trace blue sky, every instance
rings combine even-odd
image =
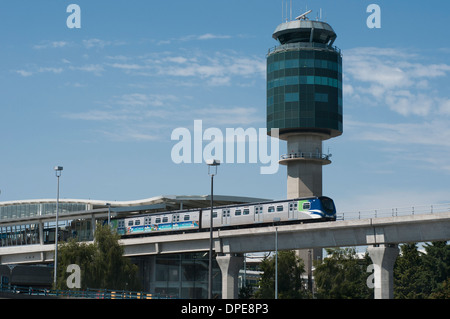
[[[177,142],[170,139],[172,131],[180,126],[193,130],[194,120],[202,120],[204,128],[264,128],[266,111],[265,59],[268,49],[278,44],[270,36],[282,19],[282,0],[134,1],[55,1],[19,1],[5,0],[0,2],[0,36],[1,42],[0,99],[0,197],[1,201],[55,197],[56,181],[52,166],[64,165],[61,183],[61,197],[115,200],[133,200],[168,194],[209,194],[210,181],[205,164],[174,164],[170,151]],[[324,20],[332,25],[338,36],[335,43],[344,53],[344,134],[325,142],[324,149],[331,149],[333,164],[324,167],[324,194],[334,198],[340,210],[354,210],[450,202],[450,43],[447,32],[450,2],[438,0],[423,1],[349,0],[292,0],[293,17],[312,8],[311,18],[315,18],[321,8]],[[282,166],[275,175],[260,175],[261,164],[223,163],[215,180],[215,193],[278,199],[286,198],[286,169]],[[66,7],[73,2],[81,7],[81,29],[68,29]],[[381,7],[381,29],[368,29],[366,7],[373,2]],[[286,144],[280,142],[280,155]]]

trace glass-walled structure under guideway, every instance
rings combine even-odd
[[[40,244],[53,244],[55,240],[56,221],[40,221],[39,218],[44,217],[56,216],[56,202],[47,201],[38,203],[16,203],[12,204],[4,203],[0,206],[0,247]],[[65,241],[70,238],[76,238],[80,241],[92,240],[92,219],[77,219],[75,220],[59,220],[59,240]],[[59,205],[59,216],[63,216],[68,213],[83,211],[89,209],[89,204],[85,203],[69,202],[61,202]]]

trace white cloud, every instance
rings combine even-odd
[[[44,72],[48,72],[58,74],[63,72],[63,68],[47,67],[40,67],[38,71],[39,72],[43,73]]]
[[[41,50],[39,49],[57,48],[62,48],[70,45],[72,44],[66,41],[49,41],[38,45],[34,45],[33,48],[36,49]]]
[[[228,85],[232,77],[257,77],[262,79],[265,77],[266,63],[264,59],[260,57],[243,57],[236,54],[226,54],[217,52],[213,55],[197,54],[193,57],[187,58],[178,55],[174,57],[164,57],[165,63],[151,65],[150,67],[156,69],[158,76],[189,77],[199,77],[197,78],[212,80],[212,82],[207,82],[207,84],[217,85],[221,84]]]
[[[232,127],[252,125],[256,123],[264,123],[265,119],[260,109],[253,107],[247,107],[232,106],[228,107],[212,107],[203,109],[199,109],[192,112],[191,119],[202,119],[206,125],[210,125],[213,123],[214,126],[228,126]]]
[[[207,33],[202,35],[201,35],[196,38],[199,40],[203,40],[220,39],[229,39],[232,37],[228,35],[217,35],[209,33]]]
[[[428,63],[429,59],[416,54],[409,54],[402,50],[392,49],[358,48],[344,52],[344,105],[350,105],[353,109],[357,109],[358,119],[355,121],[355,115],[347,116],[344,122],[344,130],[352,140],[369,141],[383,157],[401,165],[412,165],[415,170],[432,171],[437,170],[443,174],[450,174],[450,128],[449,124],[450,108],[450,100],[448,92],[442,84],[449,81],[450,65],[441,63]],[[367,110],[367,117],[365,112],[360,112]]]
[[[212,40],[219,39],[229,39],[234,38],[230,35],[221,35],[209,33],[204,33],[206,34],[197,35],[193,34],[179,37],[180,38],[174,38],[162,40],[158,42],[158,45],[167,45],[173,42],[177,42],[198,41]]]
[[[344,93],[347,99],[370,100],[380,106],[386,105],[389,109],[404,116],[414,115],[423,117],[440,112],[447,115],[445,102],[446,98],[440,97],[439,93],[435,91],[430,81],[440,78],[448,77],[450,73],[450,64],[431,64],[419,63],[421,57],[416,54],[407,54],[403,50],[393,49],[363,48],[350,49],[344,53]]]
[[[31,68],[34,70],[16,70],[15,72],[20,75],[24,77],[28,77],[38,73],[48,73],[59,74],[63,72],[64,70],[63,68],[59,67],[40,67],[38,68]]]
[[[346,128],[351,132],[354,139],[384,142],[400,145],[431,146],[450,147],[450,128],[446,119],[435,119],[431,121],[426,121],[419,123],[395,123],[391,124],[385,123],[374,123],[358,121],[348,120],[345,121]]]
[[[95,75],[99,76],[105,71],[104,67],[100,64],[87,64],[89,65],[77,66],[70,66],[70,69],[73,70],[77,70],[85,72],[92,73]]]
[[[32,75],[33,75],[33,73],[29,71],[21,70],[16,70],[15,72],[19,74],[24,77],[28,77]]]
[[[83,40],[82,41],[82,45],[87,49],[97,48],[102,49],[106,47],[106,46],[110,46],[115,45],[113,46],[124,45],[125,43],[126,42],[118,41],[111,41],[94,38],[91,39]]]
[[[439,110],[440,114],[446,115],[450,115],[450,98],[446,98],[438,100],[439,106]]]

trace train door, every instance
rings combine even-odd
[[[288,218],[291,219],[298,219],[298,213],[297,206],[297,202],[290,202],[288,206]]]
[[[180,214],[177,213],[172,215],[172,227],[175,229],[177,229],[179,225],[180,219]]]
[[[262,222],[263,220],[263,206],[261,205],[256,205],[254,208],[254,221],[255,223]]]
[[[231,223],[231,216],[230,209],[223,209],[222,212],[222,225],[230,225]]]

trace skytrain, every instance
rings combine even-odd
[[[246,228],[277,224],[282,224],[310,222],[332,221],[336,220],[336,208],[332,199],[328,197],[323,196],[319,197],[302,198],[256,203],[251,203],[214,207],[213,212],[213,229]],[[180,232],[210,230],[210,216],[211,208],[205,209],[196,209],[162,212],[132,216],[123,218],[111,219],[111,227],[117,230],[117,233],[125,237]]]

